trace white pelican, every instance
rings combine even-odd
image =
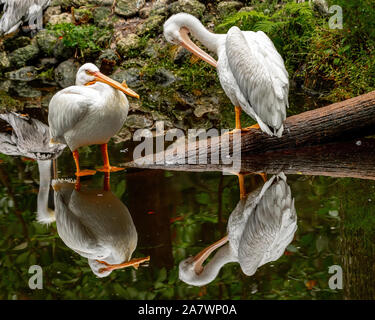
[[[108,172],[117,171],[123,169],[110,166],[108,157],[107,144],[110,138],[120,130],[126,119],[128,112],[128,101],[124,93],[136,98],[140,98],[134,91],[128,88],[125,82],[121,84],[102,74],[94,64],[90,63],[85,63],[78,71],[76,77],[76,85],[64,89],[55,94],[50,101],[48,118],[51,136],[51,143],[60,143],[67,144],[73,154],[76,166],[76,176],[93,175],[95,170],[80,170],[78,148],[84,146],[96,144],[100,144],[104,163],[103,167],[100,171]]]
[[[242,31],[237,27],[231,27],[227,34],[215,34],[208,31],[196,17],[185,13],[179,13],[170,17],[164,24],[164,35],[167,41],[182,46],[213,66],[216,67],[222,87],[234,106],[236,115],[236,129],[241,129],[240,117],[242,109],[255,120],[263,131],[270,135],[281,136],[283,131],[283,123],[286,117],[286,108],[288,104],[288,97],[289,85],[288,74],[282,58],[267,35],[261,31],[256,32],[248,31]],[[217,62],[209,55],[193,43],[188,36],[189,32],[198,40],[211,51],[217,54],[218,58]]]
[[[290,187],[286,184],[286,176],[282,173],[273,177],[261,187],[251,193],[245,198],[240,200],[236,207],[229,217],[227,229],[228,235],[203,250],[194,257],[190,257],[180,262],[179,267],[179,278],[187,284],[198,286],[202,286],[209,283],[215,279],[223,265],[230,262],[239,262],[244,273],[249,276],[253,275],[259,267],[269,262],[279,259],[288,245],[293,239],[297,226],[297,218],[293,200],[291,194]],[[201,266],[213,250],[221,247],[210,261],[205,266]]]
[[[49,6],[50,0],[0,0],[0,4],[5,4],[3,9],[4,13],[0,20],[0,35],[4,34],[5,35],[15,32],[23,22],[23,20],[28,21],[30,29],[42,29],[43,23],[43,10]]]
[[[48,224],[54,221],[54,212],[48,206],[48,200],[50,187],[52,162],[63,153],[65,145],[49,145],[50,135],[48,126],[37,120],[25,115],[18,114],[13,112],[0,114],[0,118],[8,123],[12,128],[12,132],[4,132],[0,133],[0,152],[8,155],[17,156],[22,156],[37,160],[40,177],[39,190],[37,202],[37,220],[42,223]]]
[[[64,243],[70,248],[87,259],[93,273],[99,277],[106,277],[114,270],[132,266],[137,269],[141,263],[149,261],[150,257],[130,259],[137,245],[137,232],[127,207],[109,190],[109,174],[106,175],[104,190],[76,190],[74,182],[56,179],[52,181],[52,186],[55,192],[55,212],[48,208],[48,197],[50,182],[50,166],[46,163],[40,168],[40,187],[38,197],[38,222],[45,224],[56,221],[57,231]]]

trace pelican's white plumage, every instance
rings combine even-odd
[[[9,34],[15,32],[23,22],[23,20],[28,21],[30,25],[35,26],[37,30],[42,28],[43,16],[43,10],[49,6],[51,0],[0,0],[0,4],[4,2],[4,12],[0,20],[0,34]]]
[[[0,133],[0,153],[15,156],[22,156],[38,160],[45,160],[57,158],[62,152],[65,147],[64,145],[49,145],[50,138],[49,127],[38,120],[30,117],[11,112],[0,114],[0,118],[8,123],[12,128],[12,132],[4,132]]]
[[[53,180],[52,184],[55,191],[55,214],[57,230],[60,237],[67,246],[82,256],[88,259],[88,262],[93,272],[99,277],[107,277],[112,271],[98,272],[104,265],[96,260],[102,260],[109,264],[119,264],[130,260],[133,253],[137,245],[138,238],[136,229],[130,214],[127,208],[111,191],[99,190],[83,190],[77,191],[73,182],[62,180]]]
[[[283,130],[283,123],[286,117],[286,107],[288,104],[288,93],[289,87],[288,74],[284,66],[283,60],[275,48],[272,42],[262,31],[254,32],[242,32],[238,27],[232,27],[227,34],[225,46],[226,54],[219,53],[218,66],[219,77],[224,72],[231,72],[235,80],[236,87],[233,82],[229,85],[235,88],[235,92],[229,96],[234,105],[240,105],[245,112],[254,118],[258,123],[263,131],[271,135],[274,133],[280,137]],[[228,83],[222,83],[224,91],[229,92]],[[222,63],[226,58],[230,67],[226,69],[226,62]],[[273,132],[268,128],[274,128]]]
[[[99,72],[99,69],[91,63],[87,63],[80,68],[77,73],[75,86],[71,86],[60,91],[54,95],[50,102],[48,119],[50,127],[51,136],[54,142],[66,143],[72,151],[83,146],[95,144],[106,144],[112,136],[116,134],[122,127],[127,117],[129,105],[128,101],[124,93],[104,83],[98,82],[88,86],[84,86],[95,78],[91,75],[87,74],[87,71],[94,72]]]
[[[250,194],[239,202],[229,218],[227,228],[228,234],[227,239],[221,240],[204,254],[198,254],[199,260],[190,257],[182,261],[179,266],[179,276],[181,280],[191,285],[202,286],[214,280],[224,264],[231,262],[238,262],[246,275],[250,276],[254,274],[259,267],[269,262],[279,259],[288,245],[293,239],[297,226],[297,217],[290,189],[286,182],[286,176],[282,173],[274,176],[261,187]],[[213,250],[221,246],[214,256],[204,267],[196,266],[204,261]],[[222,245],[228,240],[229,244]]]
[[[215,34],[208,31],[196,17],[185,13],[180,13],[170,17],[164,24],[164,36],[169,42],[183,46],[209,63],[216,67],[222,87],[234,106],[239,106],[258,123],[262,131],[270,135],[281,136],[283,131],[283,123],[286,117],[286,109],[288,105],[288,98],[289,86],[288,73],[284,65],[284,61],[267,35],[261,31],[256,32],[248,31],[242,31],[236,27],[231,27],[227,34]],[[217,62],[188,39],[186,32],[190,33],[211,51],[217,54],[218,58]]]

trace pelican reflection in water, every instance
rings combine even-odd
[[[48,205],[48,190],[50,185],[47,181],[50,174],[49,168],[45,167],[40,172],[41,185],[38,196],[41,200],[37,207],[43,210],[38,211],[38,221],[42,223],[49,223],[55,220],[59,236],[68,247],[87,259],[93,273],[99,277],[106,277],[114,270],[132,266],[137,269],[141,263],[149,261],[149,257],[131,259],[133,253],[136,248],[138,239],[136,228],[127,207],[109,189],[109,173],[105,177],[103,189],[76,189],[74,181],[58,179],[52,181],[54,193],[55,210],[51,218],[51,210],[44,210]]]
[[[230,262],[238,262],[243,272],[249,276],[253,275],[260,266],[280,258],[286,248],[291,242],[297,229],[297,218],[293,199],[284,174],[280,173],[272,178],[263,185],[240,200],[236,207],[229,217],[227,229],[228,235],[203,250],[194,257],[190,257],[180,262],[179,267],[179,278],[187,284],[198,286],[202,286],[209,283],[215,279],[223,265]],[[209,262],[203,267],[204,262],[214,250],[220,248]]]

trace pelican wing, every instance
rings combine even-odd
[[[0,115],[0,118],[8,123],[12,128],[11,133],[0,133],[0,152],[9,155],[19,155],[39,160],[46,160],[58,157],[61,153],[65,146],[61,145],[49,146],[50,135],[48,126],[36,119],[30,118],[12,112],[8,112]]]
[[[285,180],[285,175],[281,174],[276,182],[269,187],[257,205],[254,213],[249,217],[241,237],[238,253],[239,260],[241,267],[245,274],[250,275],[254,274],[259,266],[269,262],[279,259],[288,245],[293,239],[297,226],[297,220],[295,208],[290,189]]]
[[[38,19],[43,10],[50,4],[50,0],[1,0],[0,3],[4,3],[4,13],[0,20],[0,33],[10,34],[16,31],[22,23],[22,20],[28,20],[31,24],[35,23],[35,20],[42,20],[43,19]],[[41,21],[38,22],[37,27],[39,30],[42,26]]]
[[[237,97],[244,111],[251,115],[254,115],[262,130],[269,134],[273,134],[281,135],[283,128],[283,122],[286,117],[286,108],[288,105],[288,97],[289,85],[288,74],[285,68],[283,60],[277,51],[272,42],[263,32],[242,32],[238,27],[233,27],[227,32],[226,43],[226,53],[229,65],[238,86]]]
[[[84,257],[90,258],[102,255],[104,256],[108,255],[108,250],[100,245],[98,240],[94,233],[87,227],[75,212],[74,206],[71,205],[71,196],[74,191],[74,184],[71,184],[71,187],[67,187],[68,183],[66,183],[61,189],[55,192],[56,224],[59,236],[67,246]],[[61,183],[61,182],[54,180],[53,184]]]
[[[62,90],[53,96],[50,102],[48,119],[50,127],[51,138],[57,142],[64,142],[64,134],[71,130],[84,118],[88,111],[90,106],[95,105],[95,99],[96,95],[95,91],[89,88],[78,86],[72,86]]]

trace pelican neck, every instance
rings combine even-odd
[[[220,38],[224,35],[218,34],[213,33],[209,31],[208,31],[198,19],[194,17],[189,17],[185,19],[181,26],[181,28],[185,27],[189,30],[193,37],[199,41],[207,48],[211,51],[215,53],[217,53]]]

